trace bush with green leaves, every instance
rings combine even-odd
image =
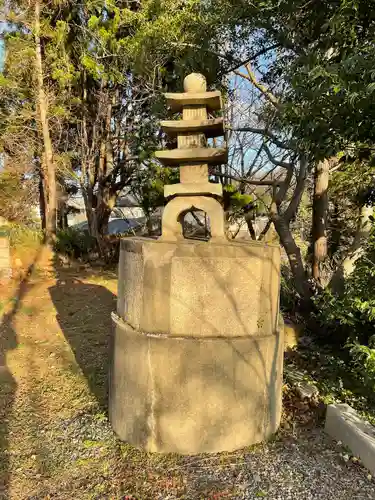
[[[316,317],[320,331],[324,333],[325,341],[331,344],[338,344],[348,350],[352,362],[351,366],[354,371],[354,375],[361,380],[371,390],[375,390],[375,225],[374,225],[364,253],[357,261],[353,272],[345,281],[343,293],[339,295],[335,295],[328,289],[315,299]]]
[[[68,228],[57,232],[54,248],[57,253],[63,254],[76,259],[88,257],[89,253],[93,251],[96,247],[96,239],[89,235],[88,231],[79,231],[72,228]]]
[[[315,300],[315,304],[319,312],[317,318],[325,330],[329,331],[331,335],[337,337],[344,343],[357,340],[363,344],[368,345],[369,340],[375,333],[375,225],[372,230],[365,250],[361,257],[357,260],[354,271],[345,281],[343,293],[338,296],[327,290]]]
[[[0,227],[0,235],[9,236],[10,247],[17,248],[23,247],[28,248],[33,248],[37,247],[42,243],[43,239],[43,232],[35,227],[18,223],[11,222],[5,226]]]
[[[357,342],[352,343],[348,344],[350,354],[352,358],[355,371],[358,377],[362,379],[364,383],[370,390],[375,391],[375,334],[369,338],[368,345],[362,345]]]

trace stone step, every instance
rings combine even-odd
[[[341,442],[350,449],[354,456],[360,458],[365,467],[373,474],[375,474],[375,428],[368,422],[361,418],[353,408],[346,404],[330,404],[327,408],[325,427],[325,431],[336,440]]]
[[[217,137],[224,135],[224,131],[223,118],[214,118],[216,119],[198,120],[166,120],[160,122],[161,127],[169,136],[174,137],[178,134],[189,133],[204,133],[207,138]]]
[[[175,149],[155,152],[155,156],[164,166],[178,166],[182,164],[206,163],[207,164],[216,165],[226,163],[228,158],[228,153],[226,148],[223,147],[219,148],[202,148],[180,149]]]

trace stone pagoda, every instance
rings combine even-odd
[[[177,149],[156,152],[156,156],[163,165],[180,168],[180,183],[165,186],[166,205],[162,217],[162,235],[157,239],[134,237],[121,240],[117,311],[113,313],[114,331],[110,383],[109,410],[112,426],[120,438],[132,444],[154,452],[174,452],[188,454],[234,450],[264,440],[276,431],[280,422],[283,355],[283,340],[278,321],[279,311],[280,252],[278,244],[228,241],[225,236],[224,212],[221,203],[222,185],[209,182],[208,166],[225,163],[227,159],[227,147],[208,147],[207,139],[224,135],[223,118],[207,116],[222,109],[220,91],[207,92],[204,76],[192,73],[185,78],[183,94],[166,94],[167,102],[174,113],[182,111],[182,120],[161,122],[162,129],[171,137],[177,137]],[[203,210],[209,218],[211,239],[207,241],[184,238],[182,224],[184,216],[192,210]]]

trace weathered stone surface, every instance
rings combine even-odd
[[[173,112],[177,112],[182,110],[183,106],[198,105],[205,105],[208,109],[213,110],[220,110],[222,106],[221,99],[221,95],[220,91],[213,91],[209,92],[196,92],[174,93],[166,93],[165,96],[168,104]]]
[[[173,336],[232,337],[273,335],[278,329],[279,275],[280,261],[280,252],[279,247],[256,242],[237,243],[225,241],[219,243],[184,240],[176,242],[143,238],[122,239],[119,266],[118,315],[135,329],[151,333],[160,333]]]
[[[361,418],[353,408],[346,404],[340,404],[336,405],[332,404],[327,407],[325,427],[325,431],[332,437],[347,446],[355,456],[360,458],[366,468],[370,470],[372,474],[375,474],[375,428],[368,422]]]
[[[310,399],[318,396],[319,392],[318,388],[312,383],[305,380],[305,375],[301,372],[297,370],[289,368],[285,373],[285,377],[287,381],[292,385],[299,396],[303,399]],[[284,331],[284,345],[285,343],[285,329]]]
[[[282,332],[273,332],[270,336],[231,338],[206,338],[160,336],[138,332],[114,315],[115,331],[110,390],[110,420],[115,431],[121,439],[152,452],[175,452],[185,454],[234,450],[266,439],[276,432],[280,422],[283,345]]]
[[[155,157],[163,164],[167,166],[177,166],[183,163],[205,163],[214,165],[226,163],[228,158],[227,148],[204,148],[196,147],[189,149],[177,149],[158,151],[155,152]]]
[[[196,164],[198,165],[180,166],[180,183],[187,184],[208,183],[208,164]],[[196,191],[192,191],[194,192],[189,194],[192,194]]]
[[[183,85],[185,93],[186,92],[193,92],[197,93],[202,92],[206,92],[207,88],[207,84],[206,79],[201,73],[196,73],[195,72],[188,74],[184,79]]]
[[[172,137],[185,132],[194,133],[203,133],[208,138],[210,138],[224,135],[223,118],[213,118],[215,119],[191,120],[173,120],[161,121],[160,124],[161,128],[170,136]]]
[[[197,195],[207,195],[222,196],[223,190],[222,185],[218,183],[202,182],[193,182],[189,183],[179,183],[167,185],[164,186],[164,196],[169,197],[175,195],[190,195],[194,193]]]
[[[204,196],[178,196],[169,202],[164,209],[162,217],[162,234],[160,239],[174,241],[179,240],[183,240],[183,233],[181,221],[184,216],[188,211],[195,210],[201,210],[206,213],[210,220],[210,224],[211,240],[224,239],[225,235],[225,229],[224,212],[220,203],[215,198]]]

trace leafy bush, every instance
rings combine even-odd
[[[32,208],[37,201],[38,197],[38,193],[37,184],[31,176],[26,176],[19,172],[5,171],[0,172],[0,217],[4,217],[7,221],[15,221],[27,224],[28,223],[33,222],[33,212]]]
[[[371,233],[365,252],[357,261],[353,273],[346,279],[342,295],[338,296],[327,290],[315,299],[315,304],[317,309],[316,318],[318,324],[325,337],[326,343],[337,344],[345,349],[349,356],[349,363],[346,369],[352,371],[354,376],[358,379],[372,392],[375,388],[375,227]]]
[[[358,340],[360,344],[368,345],[369,340],[375,333],[375,227],[371,233],[366,250],[362,256],[357,261],[353,273],[346,279],[342,295],[338,296],[327,290],[317,298],[315,303],[319,312],[317,318],[322,327],[327,330],[344,344],[349,342],[353,342]]]
[[[294,316],[296,311],[297,301],[297,296],[295,288],[293,282],[293,277],[291,272],[289,266],[283,264],[281,265],[280,298],[280,309],[284,315],[289,315]]]
[[[34,248],[38,246],[42,243],[43,239],[43,235],[42,231],[34,227],[16,223],[11,223],[7,225],[0,227],[0,232],[5,235],[9,236],[10,246],[14,248],[24,247],[27,248]]]
[[[72,228],[68,228],[57,232],[54,248],[57,253],[63,254],[76,259],[88,257],[90,252],[94,251],[96,247],[96,240],[86,231],[79,231]]]
[[[371,391],[375,391],[375,335],[372,335],[369,340],[368,345],[362,345],[357,342],[347,345],[350,349],[350,353],[353,360],[354,368],[357,375]]]

